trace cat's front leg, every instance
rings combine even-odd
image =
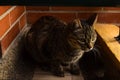
[[[64,71],[63,67],[60,63],[55,61],[56,62],[52,62],[51,66],[51,70],[55,76],[56,75],[62,77],[64,77]]]
[[[80,73],[80,68],[78,64],[79,63],[71,63],[70,66],[70,73],[75,75],[79,75]]]

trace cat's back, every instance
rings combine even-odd
[[[42,53],[43,53],[43,46],[45,46],[48,41],[51,42],[49,41],[53,41],[53,39],[61,38],[59,36],[61,33],[63,27],[65,27],[65,23],[61,21],[55,17],[51,16],[43,16],[37,20],[31,27],[29,31],[25,34],[24,42],[26,51],[35,59],[37,60],[35,61],[41,61],[38,59],[43,59],[41,60],[45,59]],[[55,38],[56,37],[58,38]]]
[[[52,30],[52,29],[57,27],[59,25],[65,24],[57,18],[52,16],[43,16],[39,18],[32,26],[30,30],[31,31],[37,32],[37,31],[41,32],[39,31],[48,31]]]

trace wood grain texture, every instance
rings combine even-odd
[[[97,31],[99,35],[101,35],[102,38],[105,42],[112,52],[120,62],[120,44],[116,41],[114,37],[116,37],[117,36],[119,32],[119,28],[117,26],[108,24],[97,24],[96,27],[97,25],[96,30]]]
[[[116,41],[116,39],[114,37],[118,36],[119,32],[119,27],[116,26],[111,24],[96,24],[95,27],[96,31],[103,41],[104,43],[103,42],[101,46],[103,46],[103,49],[107,49],[105,50],[107,55],[110,57],[111,57],[111,59],[115,65],[117,65],[120,69],[120,62],[119,64],[120,60],[120,43]]]

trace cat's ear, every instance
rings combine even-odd
[[[68,26],[68,30],[72,30],[72,31],[78,28],[82,28],[81,21],[79,19],[75,19],[71,22],[67,24],[69,25],[66,26]]]
[[[75,19],[74,22],[74,27],[77,28],[82,28],[81,22],[80,19]]]
[[[87,23],[91,26],[92,26],[97,22],[98,14],[96,13],[94,14],[88,18]]]

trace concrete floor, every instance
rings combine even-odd
[[[46,72],[39,69],[41,68],[37,67],[36,67],[33,78],[33,80],[84,80],[83,76],[82,75],[82,74],[75,76],[76,75],[71,75],[71,74],[66,72],[65,75],[65,77],[59,77],[54,75],[49,72]]]

